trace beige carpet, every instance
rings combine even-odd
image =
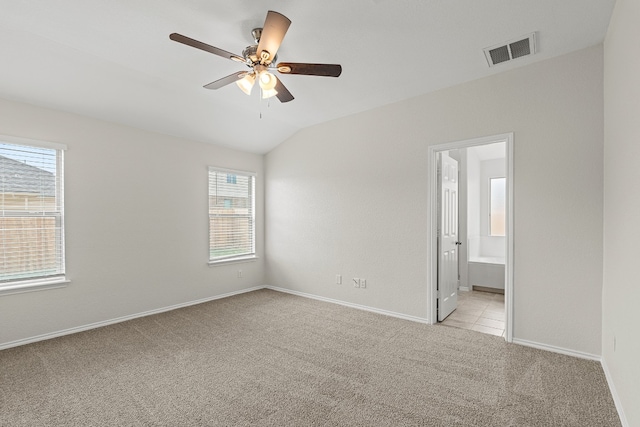
[[[616,426],[620,425],[601,367],[598,363],[505,343],[501,338],[444,326],[429,326],[281,293],[263,290],[21,347],[0,351],[0,426],[14,426],[436,426]]]

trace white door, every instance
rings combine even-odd
[[[442,321],[457,308],[458,268],[458,250],[461,243],[458,240],[458,162],[449,156],[447,152],[441,152],[439,163],[439,186],[440,198],[439,209],[438,262],[438,321]]]

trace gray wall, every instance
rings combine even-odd
[[[511,132],[515,135],[515,233],[514,338],[599,356],[601,349],[603,134],[603,48],[598,46],[313,127],[300,132],[266,155],[266,222],[267,284],[422,318],[427,317],[427,157],[428,145]],[[357,289],[349,284],[352,277],[367,278],[367,289]],[[346,278],[343,285],[335,285],[336,273]]]
[[[604,271],[603,310],[603,363],[614,385],[613,390],[619,397],[629,426],[640,426],[640,320],[640,281],[638,277],[638,243],[640,239],[640,168],[637,163],[640,158],[640,73],[640,60],[638,40],[640,36],[640,3],[636,0],[617,0],[605,43],[604,65],[605,69],[605,138]]]
[[[116,125],[61,112],[0,100],[0,134],[58,142],[68,146],[65,156],[65,194],[67,275],[71,282],[66,288],[0,296],[0,346],[19,340],[240,290],[263,284],[263,157]],[[207,190],[209,165],[257,172],[258,176],[257,206],[258,262],[208,267],[208,206]],[[243,279],[237,279],[237,269],[243,269]]]

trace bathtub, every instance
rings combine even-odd
[[[505,284],[505,267],[504,246],[504,237],[484,236],[469,239],[468,266],[468,283],[472,290],[475,287],[489,288],[493,290],[504,292]]]

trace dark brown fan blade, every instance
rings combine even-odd
[[[222,78],[206,85],[203,87],[205,88],[214,90],[235,82],[239,80],[244,77],[248,73],[245,71],[241,71]]]
[[[268,11],[260,38],[257,50],[258,57],[260,57],[261,52],[265,51],[269,53],[269,57],[264,62],[264,64],[270,64],[274,59],[282,41],[291,23],[289,19],[280,13],[273,11]]]
[[[277,92],[276,96],[279,100],[279,101],[283,103],[291,101],[294,99],[293,95],[289,92],[287,88],[284,86],[280,80],[276,78],[277,82],[275,89]]]
[[[243,58],[239,56],[221,49],[215,47],[201,42],[183,35],[176,33],[170,34],[170,39],[177,42],[206,51],[225,58],[235,60],[239,62],[244,62]]]
[[[336,77],[341,76],[342,69],[341,65],[335,64],[321,64],[299,63],[280,63],[276,66],[279,72],[285,74],[295,74],[321,76]]]

